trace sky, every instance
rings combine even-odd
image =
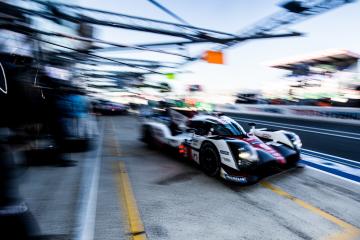
[[[233,92],[257,89],[265,89],[269,90],[279,88],[284,85],[286,71],[274,69],[268,66],[272,61],[319,52],[330,49],[346,49],[360,54],[360,0],[353,3],[347,4],[320,15],[308,19],[298,24],[288,26],[287,29],[305,33],[305,36],[301,37],[255,40],[245,42],[225,51],[225,65],[210,64],[200,61],[188,65],[182,70],[186,73],[177,74],[175,80],[167,80],[165,76],[157,75],[148,76],[151,81],[169,81],[174,88],[181,90],[188,84],[202,84],[207,92]],[[267,0],[156,0],[160,3],[177,14],[194,26],[235,33],[280,10],[279,1]],[[77,0],[78,4],[83,6],[166,21],[177,22],[176,20],[159,9],[146,0]],[[180,40],[161,35],[110,28],[96,28],[97,37],[101,39],[114,42],[132,44],[167,41]],[[106,56],[131,57],[169,61],[180,60],[171,56],[146,52],[123,51],[109,54]],[[199,51],[210,49],[208,45],[190,47],[187,51],[193,54]],[[107,17],[107,20],[118,20],[115,18]]]

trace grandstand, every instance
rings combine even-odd
[[[360,100],[360,77],[358,68],[360,55],[347,50],[338,49],[336,50],[330,50],[304,56],[296,57],[274,62],[270,66],[274,68],[290,71],[284,77],[289,80],[288,93],[292,99],[296,99],[301,102],[316,102],[321,101],[322,103],[326,102],[330,105],[341,106],[358,107]]]

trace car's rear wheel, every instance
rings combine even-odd
[[[148,147],[152,148],[154,143],[154,139],[152,135],[151,130],[149,127],[145,127],[143,130],[143,134],[142,141],[146,143],[148,146]]]
[[[221,166],[220,162],[220,158],[218,152],[216,148],[213,144],[209,143],[204,143],[200,151],[200,166],[204,173],[210,176],[215,176],[219,175]]]

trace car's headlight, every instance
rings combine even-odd
[[[239,161],[241,161],[245,160],[253,162],[253,161],[257,161],[258,159],[257,153],[256,153],[255,149],[254,149],[250,146],[249,145],[245,145],[245,146],[238,148],[238,153]]]
[[[252,146],[245,142],[236,140],[229,140],[231,141],[227,141],[227,143],[237,164],[239,168],[246,168],[254,165],[258,160],[258,156],[256,151]]]
[[[248,159],[251,155],[251,153],[246,151],[241,151],[243,150],[239,149],[239,154],[238,155],[240,159]]]

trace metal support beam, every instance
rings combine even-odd
[[[248,37],[239,37],[223,39],[223,40],[222,44],[226,45],[235,41],[240,42],[248,40],[263,39],[273,38],[292,37],[303,36],[303,34],[298,32],[290,32],[292,33],[274,34],[260,34]],[[185,41],[163,42],[159,43],[141,44],[135,46],[140,47],[144,47],[149,48],[154,47],[175,46],[191,45],[196,44],[205,43],[209,43],[209,41],[202,39],[203,40],[189,41]],[[106,47],[108,48],[103,48],[95,49],[92,51],[101,52],[106,52],[115,51],[128,50],[131,48],[124,48],[126,47],[121,48],[115,47]]]

